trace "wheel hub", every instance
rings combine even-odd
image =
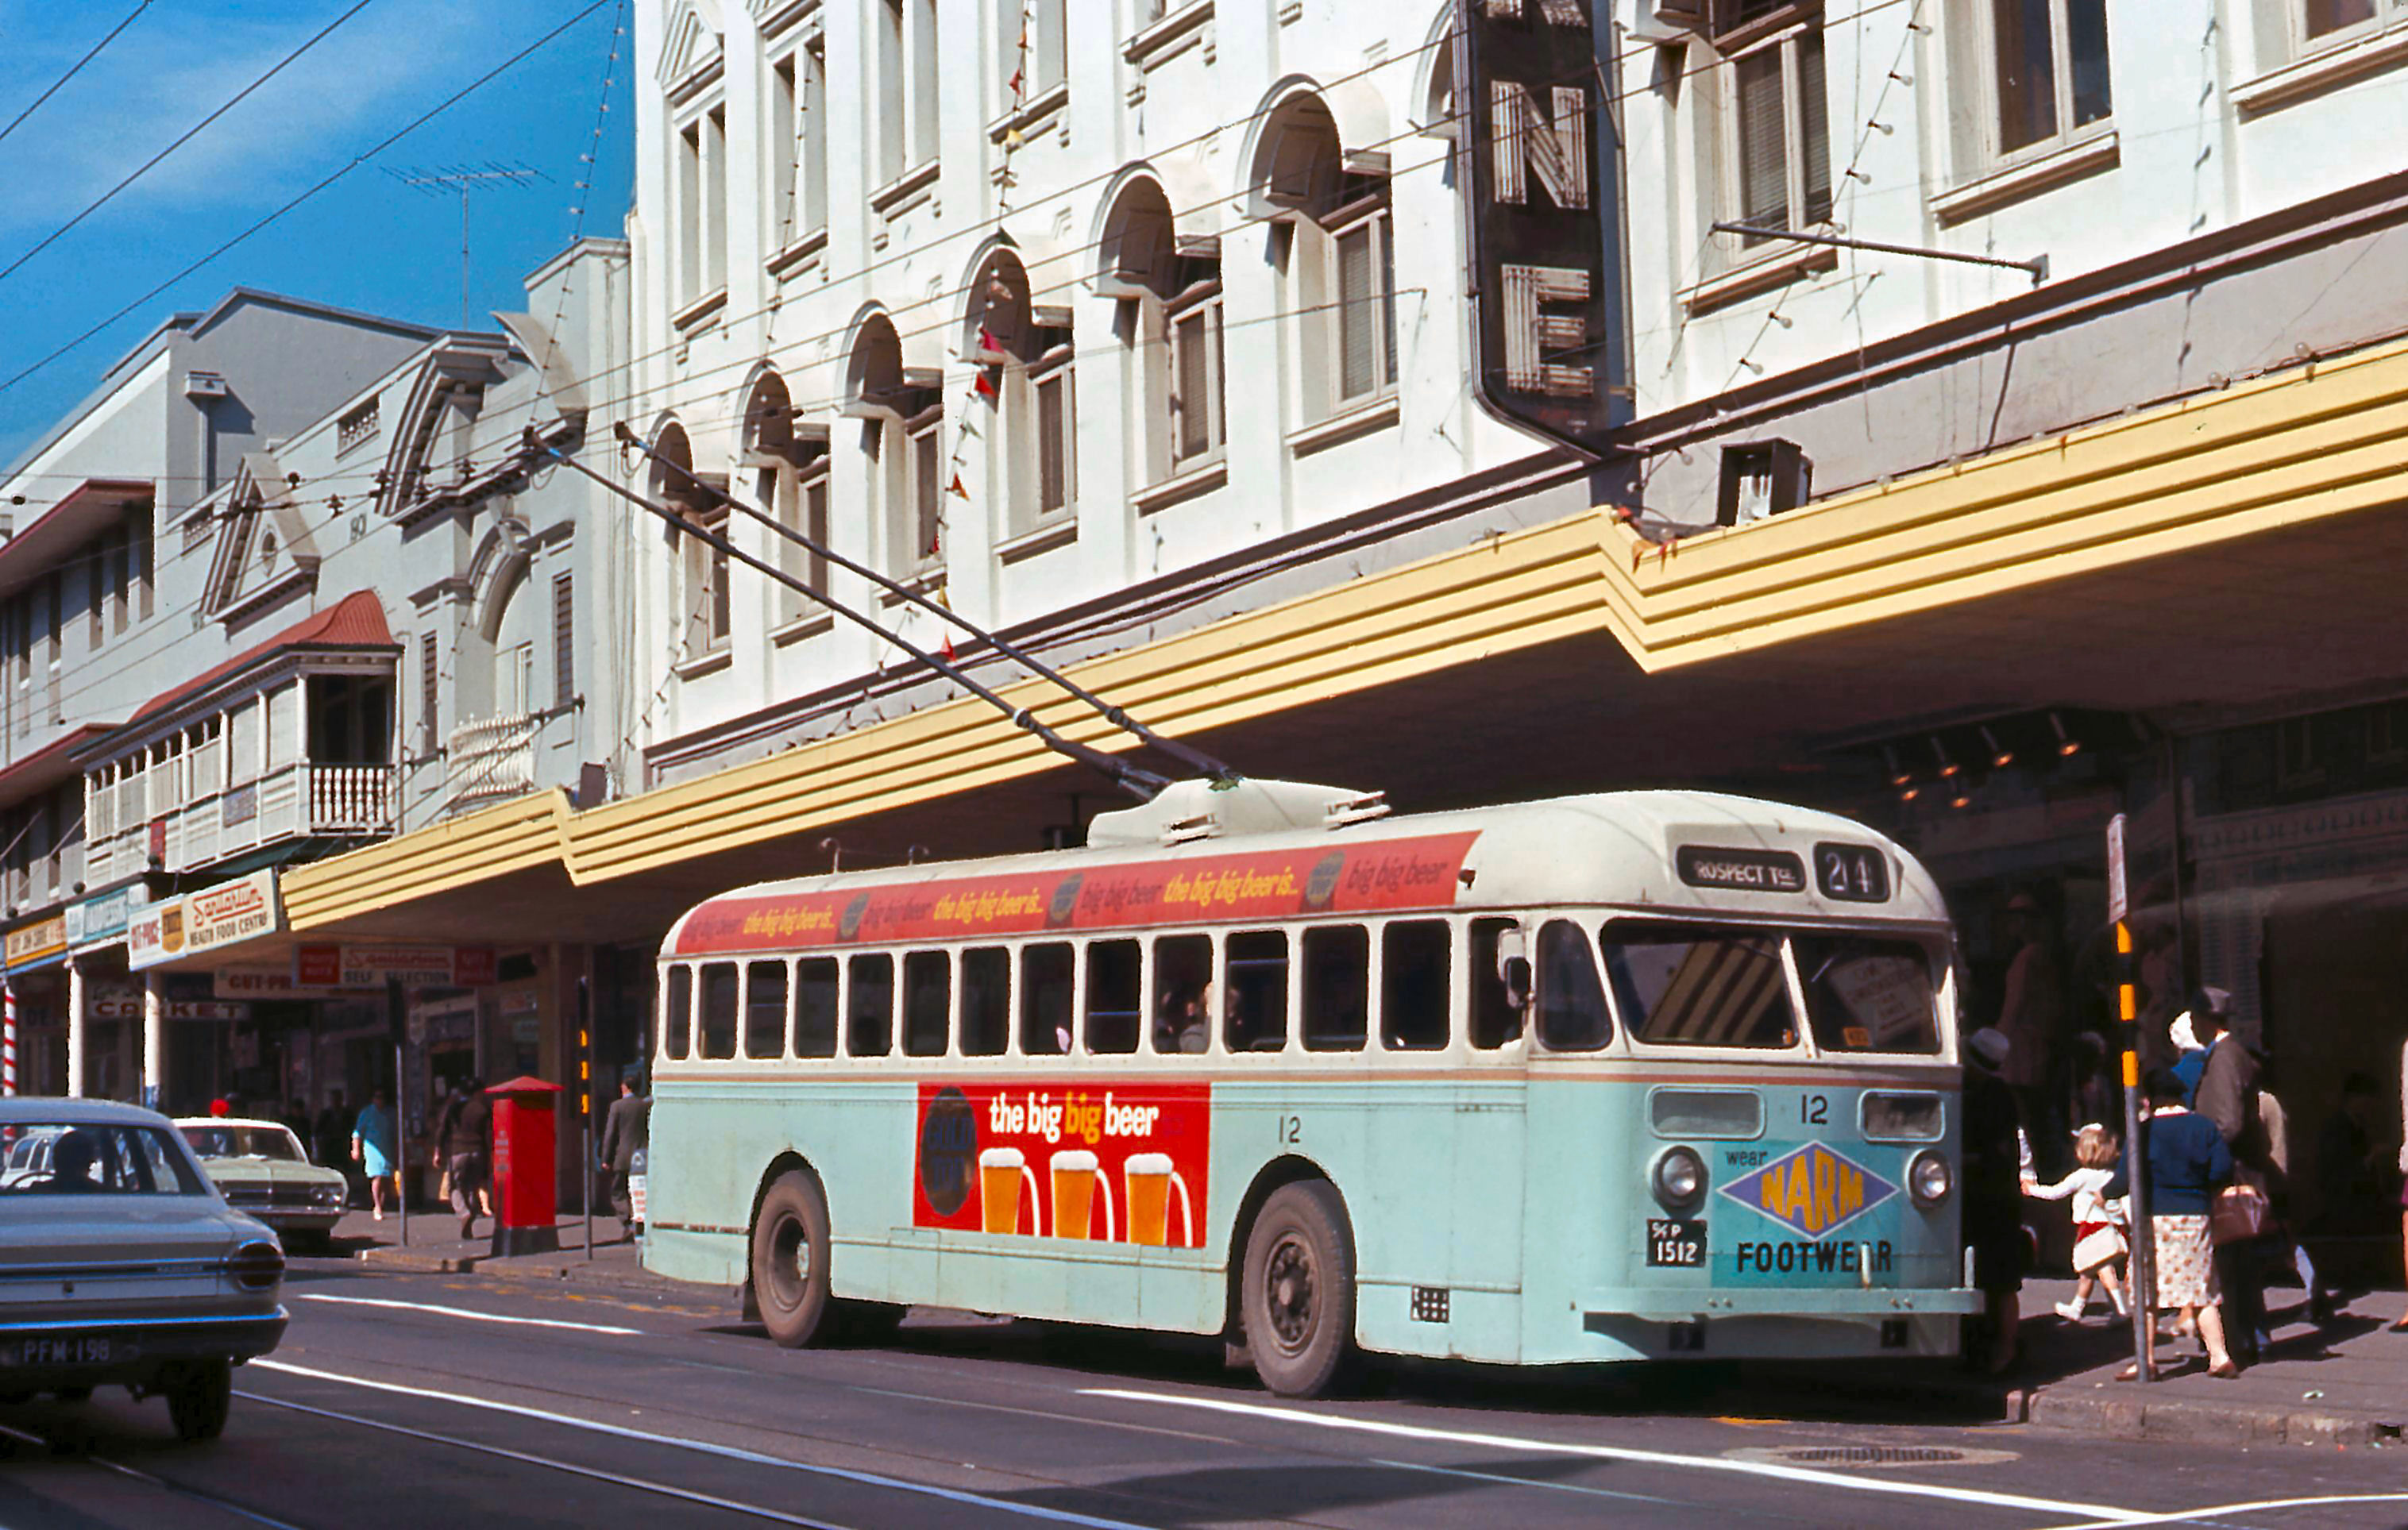
[[[1316,1323],[1315,1296],[1315,1273],[1311,1249],[1297,1238],[1283,1238],[1273,1250],[1266,1265],[1267,1306],[1273,1339],[1283,1351],[1293,1353],[1303,1349],[1310,1342]]]

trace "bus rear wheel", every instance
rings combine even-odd
[[[825,1337],[829,1307],[829,1223],[824,1194],[810,1175],[795,1169],[776,1180],[761,1202],[752,1235],[751,1271],[755,1305],[770,1337],[782,1348],[800,1348]]]
[[[1334,1188],[1322,1181],[1301,1181],[1279,1188],[1267,1199],[1247,1240],[1243,1273],[1242,1311],[1248,1352],[1266,1388],[1283,1396],[1319,1397],[1340,1388],[1354,1367],[1354,1332],[1356,1296],[1350,1239],[1342,1203]]]

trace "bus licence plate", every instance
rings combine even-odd
[[[108,1337],[85,1336],[59,1336],[27,1338],[15,1345],[0,1346],[0,1365],[22,1366],[42,1366],[107,1365],[114,1358],[112,1342]]]
[[[1646,1264],[1652,1267],[1698,1267],[1704,1264],[1707,1245],[1706,1224],[1700,1219],[1649,1219],[1646,1226],[1647,1252]]]

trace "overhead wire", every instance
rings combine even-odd
[[[0,141],[4,141],[21,125],[71,80],[149,8],[153,0],[139,0],[135,8],[104,36],[72,65],[5,125],[0,127]]]

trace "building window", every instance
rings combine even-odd
[[[439,653],[437,634],[430,628],[420,636],[420,705],[422,753],[431,756],[437,749],[439,736]]]
[[[1065,0],[996,0],[996,36],[998,50],[1001,110],[1007,112],[1038,99],[1067,79],[1067,23]]]
[[[687,625],[686,655],[691,659],[718,652],[726,648],[730,634],[729,557],[725,550],[698,536],[681,534]],[[703,531],[724,539],[728,527],[728,510],[722,505],[710,509],[688,512],[687,521]]]
[[[683,127],[677,136],[675,178],[676,217],[676,286],[678,306],[682,308],[702,294],[703,250],[703,207],[702,130],[699,122]]]
[[[1726,205],[1733,221],[1770,230],[1803,229],[1828,222],[1832,209],[1832,184],[1822,33],[1818,16],[1808,18],[1729,58],[1727,71]],[[1750,235],[1742,243],[1753,247],[1770,242]]]
[[[879,93],[872,104],[881,182],[891,181],[935,158],[938,151],[938,68],[936,0],[879,0],[878,71]]]
[[[941,453],[942,410],[933,406],[907,422],[903,491],[898,500],[907,519],[897,528],[902,536],[896,569],[907,574],[934,567],[942,564],[942,503],[946,486],[941,479],[944,465]]]
[[[2061,139],[2108,119],[2112,108],[2105,0],[1989,0],[1987,11],[1996,96],[1994,120],[1998,155],[2006,156]]]
[[[565,711],[572,706],[576,693],[574,630],[574,595],[573,574],[565,572],[555,576],[552,581],[553,609],[552,652],[554,679],[552,708]]]
[[[726,286],[727,166],[726,117],[724,106],[715,107],[705,115],[703,141],[703,291],[715,292]]]
[[[1167,313],[1169,369],[1168,417],[1171,467],[1176,472],[1217,457],[1225,446],[1223,301],[1217,259],[1195,265],[1207,266],[1176,298]]]
[[[1343,408],[1392,389],[1396,379],[1396,325],[1392,219],[1385,180],[1349,177],[1369,184],[1347,189],[1358,193],[1332,215],[1326,226],[1336,297],[1334,314],[1337,402]]]
[[[826,226],[826,119],[824,40],[814,36],[772,66],[771,118],[768,126],[773,200],[781,221],[781,244],[790,244]]]
[[[2300,41],[2314,45],[2354,29],[2372,23],[2377,16],[2379,0],[2294,0],[2295,23]]]
[[[997,487],[1007,536],[1022,533],[1071,508],[1075,498],[1075,393],[1071,317],[1068,307],[1032,305],[1029,276],[1018,258],[1006,250],[993,256],[978,287],[984,299],[978,315],[977,359],[986,369],[996,413],[987,450],[987,482]]]

